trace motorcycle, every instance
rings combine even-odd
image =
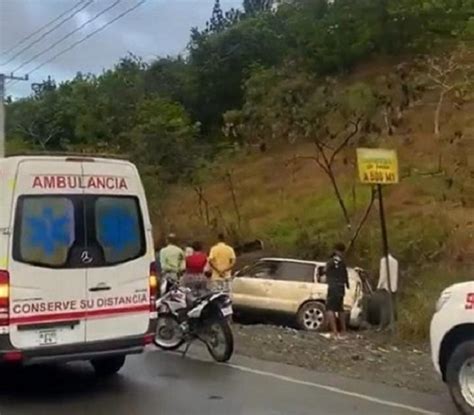
[[[158,313],[157,328],[154,342],[156,346],[164,350],[176,350],[186,343],[186,347],[183,353],[184,357],[193,342],[198,340],[204,343],[213,359],[218,362],[227,362],[233,354],[234,344],[233,335],[229,323],[229,317],[233,314],[230,296],[222,292],[210,292],[196,297],[189,288],[179,286],[177,282],[168,279],[163,297],[158,299],[156,304]]]

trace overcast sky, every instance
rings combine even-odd
[[[130,51],[148,61],[157,56],[176,55],[183,52],[189,39],[190,29],[194,26],[202,27],[211,14],[214,0],[147,0],[142,5],[85,42],[33,73],[29,82],[19,82],[7,88],[7,95],[24,96],[31,92],[30,82],[39,82],[50,75],[58,81],[74,77],[78,71],[84,72],[99,73],[104,69],[112,67],[119,59]],[[5,64],[13,56],[60,22],[59,20],[7,54],[4,53],[28,35],[78,4],[81,0],[0,0],[0,72],[9,73],[41,52],[103,10],[119,1],[117,5],[45,54],[33,60],[18,71],[16,75],[23,75],[131,7],[138,4],[141,0],[92,0],[91,4],[79,11],[89,0],[82,0],[82,3],[65,15],[63,19],[76,13],[71,19],[39,41],[10,62]],[[241,6],[242,0],[220,0],[223,10]]]

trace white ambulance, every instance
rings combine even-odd
[[[443,291],[437,303],[436,312],[432,319],[430,332],[432,357],[435,368],[449,388],[452,398],[460,412],[467,415],[474,414],[474,281],[451,285]]]
[[[157,284],[152,232],[144,190],[135,165],[125,161],[83,157],[47,157],[13,157],[0,160],[0,363],[35,363],[78,360],[90,361],[98,374],[109,375],[116,373],[124,365],[126,354],[139,353],[153,340],[156,319],[155,301]]]

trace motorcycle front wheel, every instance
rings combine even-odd
[[[229,324],[227,320],[223,318],[211,320],[207,326],[207,334],[205,343],[209,352],[215,361],[220,362],[227,362],[232,356],[234,348],[234,338]]]
[[[182,329],[179,323],[176,318],[172,315],[159,315],[157,322],[157,327],[154,340],[154,344],[158,347],[164,350],[175,350],[179,348],[184,342],[184,334]]]

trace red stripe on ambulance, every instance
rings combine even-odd
[[[135,306],[107,309],[92,310],[86,311],[81,311],[66,313],[56,313],[40,315],[24,316],[12,317],[10,320],[11,324],[23,324],[42,323],[58,321],[65,321],[89,318],[96,318],[116,316],[121,314],[138,313],[149,313],[150,309],[148,304]]]

